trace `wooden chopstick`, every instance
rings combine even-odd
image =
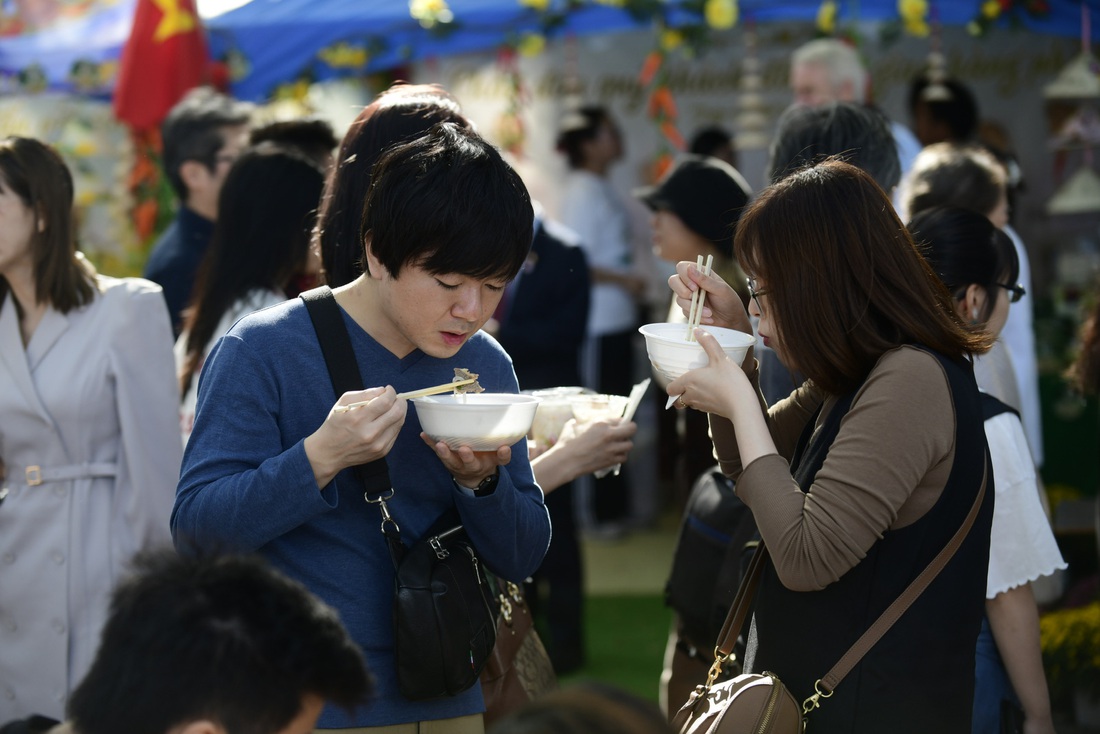
[[[706,292],[699,288],[693,295],[693,307],[689,316],[687,341],[695,341],[694,332],[700,325],[705,302]],[[697,266],[700,266],[704,275],[708,276],[712,273],[713,255],[708,255],[704,266],[702,260],[702,256],[698,256],[697,261]],[[698,299],[694,298],[698,295]]]
[[[417,390],[402,393],[398,393],[396,397],[403,399],[409,399],[444,393],[454,389],[454,388],[469,385],[475,383],[477,379],[469,379],[451,382]],[[338,413],[347,412],[353,409],[367,405],[371,400],[365,400],[343,405],[334,406],[333,411]]]
[[[693,324],[699,296],[700,290],[698,289],[693,292],[688,314],[685,337],[683,338],[687,341],[692,341]],[[698,254],[696,262],[697,269],[703,269],[703,256]]]

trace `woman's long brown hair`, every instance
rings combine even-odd
[[[793,173],[764,190],[741,216],[734,245],[742,269],[760,279],[767,294],[764,307],[776,325],[778,339],[790,364],[832,394],[845,394],[862,383],[883,353],[904,344],[922,345],[956,361],[989,350],[993,338],[987,334],[970,332],[955,313],[948,291],[915,247],[912,238],[895,213],[890,200],[867,173],[834,158]]]

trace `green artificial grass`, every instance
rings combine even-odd
[[[660,595],[630,596],[590,596],[585,601],[586,664],[582,669],[561,678],[562,685],[588,680],[595,680],[612,684],[653,702],[657,702],[659,680],[671,617],[671,613]]]

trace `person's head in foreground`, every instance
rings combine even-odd
[[[376,339],[399,357],[417,348],[439,359],[452,356],[492,315],[508,282],[516,276],[531,247],[534,214],[526,186],[493,146],[472,131],[452,123],[440,123],[424,135],[390,149],[376,164],[363,210],[360,236],[365,254],[362,268],[378,318]]]
[[[734,243],[739,263],[751,280],[750,314],[759,317],[759,334],[789,368],[799,370],[828,393],[844,394],[860,385],[882,354],[902,344],[919,344],[954,359],[989,349],[987,335],[970,332],[956,314],[950,294],[919,252],[884,192],[864,170],[838,160],[829,160],[792,173],[764,190],[741,216]]]
[[[93,666],[69,699],[68,716],[76,734],[309,734],[325,702],[350,707],[363,703],[372,689],[360,650],[350,638],[334,611],[312,596],[302,585],[289,579],[258,558],[238,556],[195,558],[164,551],[138,556],[133,573],[113,591],[109,616]]]

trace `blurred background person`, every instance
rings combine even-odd
[[[985,149],[975,145],[960,146],[949,143],[936,143],[922,150],[914,162],[913,169],[903,182],[901,196],[907,217],[912,218],[924,210],[936,206],[949,206],[969,209],[985,216],[1012,238],[1019,265],[1018,282],[1026,292],[1009,314],[1001,336],[990,352],[976,360],[975,371],[980,386],[1020,412],[1033,460],[1038,467],[1042,466],[1043,448],[1038,383],[1038,371],[1033,324],[1030,271],[1026,249],[1008,226],[1007,173],[995,157]]]
[[[633,261],[629,214],[625,203],[608,178],[611,167],[623,157],[621,131],[605,107],[584,106],[568,111],[560,124],[556,149],[566,157],[569,170],[562,183],[559,216],[562,223],[576,233],[587,260],[592,287],[581,373],[584,386],[602,394],[629,395],[635,379],[634,347],[639,307],[645,294],[647,278],[640,274]],[[590,499],[582,491],[580,514],[592,534],[608,538],[619,537],[625,530],[631,511],[629,471],[595,480]]]
[[[717,158],[725,162],[731,166],[736,168],[736,151],[732,134],[723,127],[716,125],[702,127],[694,133],[689,144],[689,152],[696,155],[709,156]]]
[[[331,168],[334,161],[334,152],[339,143],[331,124],[321,118],[303,118],[299,119],[282,120],[255,127],[249,132],[249,145],[253,147],[265,142],[299,151],[308,157],[326,174]]]
[[[1078,354],[1071,366],[1068,373],[1068,377],[1072,385],[1082,393],[1088,395],[1094,395],[1100,392],[1100,298],[1098,298],[1087,318],[1080,328],[1080,345]]]
[[[733,258],[733,238],[738,217],[751,198],[751,188],[737,170],[720,159],[690,154],[681,157],[657,185],[636,190],[635,194],[653,213],[653,247],[658,258],[674,265],[680,261],[713,258],[713,270],[739,290],[746,303],[748,298],[744,275]],[[672,467],[675,507],[682,511],[695,478],[714,465],[706,416],[700,413],[664,410],[664,380],[657,378],[659,390],[654,392],[659,405],[659,452]],[[687,323],[681,311],[672,298],[665,319],[670,322]]]
[[[324,181],[322,171],[312,160],[299,153],[268,143],[245,151],[232,166],[219,195],[220,216],[199,272],[190,306],[185,313],[184,328],[174,348],[181,395],[180,426],[185,444],[194,423],[200,370],[212,345],[242,316],[288,299],[287,288],[296,273],[321,270],[314,250],[309,246]]]
[[[108,594],[120,575],[123,563],[139,549],[169,543],[168,525],[181,458],[178,424],[178,398],[171,353],[172,329],[160,287],[147,281],[99,276],[76,249],[72,175],[59,154],[39,141],[9,136],[0,141],[0,451],[7,470],[8,495],[0,509],[0,557],[4,565],[0,607],[0,721],[40,714],[60,720],[69,693],[90,666],[107,613]]]
[[[335,150],[340,143],[330,123],[320,118],[303,118],[272,122],[252,129],[249,135],[249,145],[254,146],[266,142],[288,149],[299,151],[315,163],[326,178],[333,167]],[[307,268],[296,273],[284,288],[287,298],[292,298],[321,284],[322,280],[319,246],[315,246]]]
[[[889,197],[893,197],[902,174],[894,137],[888,119],[874,108],[847,102],[831,102],[811,107],[801,106],[790,107],[781,115],[769,151],[769,181],[774,184],[789,174],[833,156],[837,156],[867,172]],[[755,349],[760,365],[760,386],[766,400],[770,406],[788,396],[804,379],[793,365],[784,365],[766,344],[758,343]]]
[[[911,81],[908,92],[908,109],[914,128],[914,132],[922,147],[943,142],[961,144],[972,143],[977,136],[979,123],[979,112],[976,98],[970,89],[956,78],[935,79],[926,71],[918,75]]]
[[[1039,639],[1039,612],[1030,583],[1066,566],[1040,502],[1035,471],[1018,413],[986,392],[981,395],[987,441],[993,469],[995,497],[986,598],[986,612],[977,644],[976,677],[972,731],[976,734],[997,734],[1014,729],[1008,711],[1021,710],[1027,734],[1053,734],[1054,728]],[[953,295],[960,318],[974,329],[998,335],[1020,296],[1016,256],[1011,241],[983,215],[967,209],[938,207],[922,211],[907,225],[923,254]]]
[[[178,198],[178,210],[175,220],[161,235],[153,247],[145,266],[144,276],[162,287],[172,321],[173,332],[177,337],[182,327],[182,312],[190,300],[197,271],[210,241],[218,214],[217,206],[219,191],[231,165],[246,144],[251,107],[205,86],[193,90],[174,106],[161,125],[164,173]]]
[[[534,235],[530,252],[518,275],[507,287],[492,320],[484,327],[499,340],[511,358],[521,389],[530,390],[581,385],[580,354],[589,314],[590,280],[584,251],[578,246],[576,235],[547,217],[536,201]],[[573,478],[605,467],[580,471],[582,463],[560,439],[553,454],[544,455],[542,471],[532,467],[544,492],[553,527],[552,541],[539,570],[532,575],[529,599],[535,613],[545,613],[548,633],[545,643],[557,674],[571,673],[583,665],[586,657],[583,630],[583,567],[577,530]],[[556,456],[558,465],[568,470],[568,479],[550,487],[547,480]],[[576,449],[590,441],[573,441]],[[546,446],[537,446],[534,451],[546,450]]]
[[[797,48],[791,55],[790,82],[795,105],[817,106],[834,102],[848,102],[864,106],[871,105],[869,76],[857,49],[848,43],[834,38],[824,38],[811,41]],[[897,121],[889,121],[902,176],[908,172],[914,158],[922,145],[910,130]]]

